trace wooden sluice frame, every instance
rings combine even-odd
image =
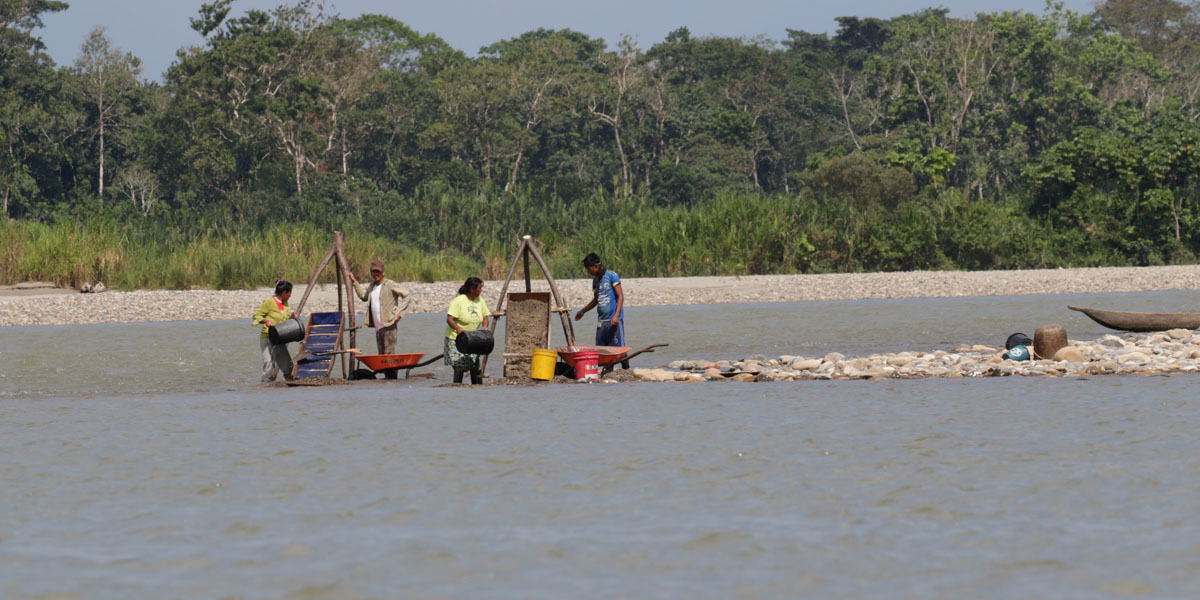
[[[349,279],[350,270],[345,256],[343,234],[336,230],[333,235],[333,241],[330,249],[309,279],[305,292],[300,301],[295,308],[294,313],[300,314],[319,276],[335,257],[336,280],[338,295],[338,311],[347,315],[343,322],[347,324],[344,329],[349,333],[349,348],[356,348],[356,332],[354,304],[355,293]],[[342,361],[343,378],[347,378],[349,373],[354,371],[356,360],[354,356],[341,354]],[[345,304],[343,302],[343,285],[346,291]]]
[[[570,311],[558,290],[556,283],[539,251],[534,243],[534,239],[529,235],[520,237],[521,241],[501,289],[498,305],[489,326],[489,331],[494,334],[500,317],[504,317],[507,298],[507,292],[517,268],[518,263],[523,261],[525,289],[526,294],[532,292],[530,259],[531,255],[541,269],[549,285],[555,306],[549,311],[559,313],[562,321],[564,336],[569,346],[575,345],[575,339],[572,325],[569,315]],[[484,356],[480,371],[485,374],[488,361],[488,356]]]

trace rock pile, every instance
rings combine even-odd
[[[1200,371],[1200,333],[1187,330],[1171,330],[1157,333],[1110,335],[1091,341],[1071,341],[1056,353],[1055,360],[1012,361],[1003,358],[1004,349],[980,345],[962,346],[951,352],[942,351],[924,352],[918,351],[873,355],[865,357],[847,357],[836,351],[820,357],[785,355],[774,358],[754,356],[738,361],[717,361],[697,360],[672,362],[667,369],[634,369],[634,375],[640,380],[694,382],[710,380],[756,381],[837,380],[863,380],[1010,376],[1079,376],[1109,374],[1155,374]]]

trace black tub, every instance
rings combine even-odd
[[[268,328],[268,336],[272,344],[282,344],[301,341],[304,337],[304,326],[297,317],[291,317],[282,322]]]
[[[491,353],[494,347],[494,340],[492,332],[485,330],[476,330],[474,331],[465,331],[459,334],[455,340],[455,345],[459,352],[464,354],[487,355]]]

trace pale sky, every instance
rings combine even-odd
[[[420,33],[433,33],[472,56],[480,47],[539,28],[570,29],[605,40],[612,47],[625,33],[633,36],[644,50],[664,39],[669,32],[686,25],[694,36],[766,37],[775,40],[785,40],[787,28],[817,33],[833,33],[838,16],[889,18],[931,7],[947,7],[954,17],[969,17],[978,12],[1023,11],[1042,14],[1046,0],[844,0],[836,2],[816,2],[805,0],[425,0],[326,0],[327,11],[349,18],[365,14],[383,14],[402,21]],[[44,16],[45,27],[35,33],[45,42],[51,56],[58,65],[71,65],[79,53],[79,49],[92,27],[104,26],[113,45],[142,59],[145,79],[158,79],[174,60],[177,49],[203,44],[203,39],[189,27],[189,18],[195,17],[205,0],[68,0],[69,10]],[[268,10],[283,4],[295,4],[290,0],[234,0],[230,16],[241,15],[252,9]],[[1066,9],[1091,13],[1096,0],[1062,0]]]

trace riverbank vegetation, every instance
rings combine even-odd
[[[0,283],[47,279],[69,285],[98,280],[117,288],[254,287],[307,276],[329,246],[332,230],[344,231],[355,269],[379,254],[389,260],[389,274],[413,280],[456,279],[472,273],[502,278],[518,235],[537,236],[555,273],[577,277],[581,255],[595,250],[626,277],[938,269],[980,269],[1192,263],[1200,252],[1200,206],[1200,7],[1171,0],[1108,0],[1086,15],[1051,7],[1043,13],[985,13],[959,20],[936,8],[888,20],[844,16],[832,36],[788,29],[784,41],[693,36],[683,28],[644,49],[628,38],[610,45],[579,32],[538,30],[484,47],[473,57],[387,16],[333,16],[311,0],[235,15],[228,0],[205,3],[191,23],[206,43],[182,53],[160,81],[144,80],[138,59],[115,48],[100,29],[89,35],[73,65],[56,67],[44,54],[37,36],[41,14],[70,9],[62,2],[44,0],[4,7],[0,102]]]

